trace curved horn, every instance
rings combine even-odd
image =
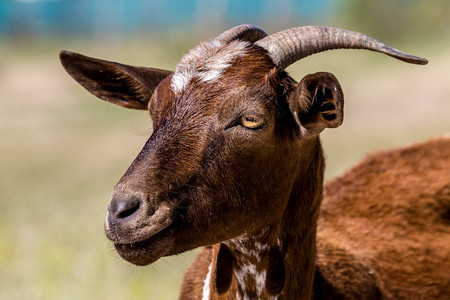
[[[383,53],[403,61],[410,63],[423,65],[429,63],[426,59],[408,54],[381,42],[371,37],[361,33],[337,28],[317,26],[305,26],[284,30],[266,37],[256,42],[255,44],[267,50],[274,63],[282,70],[298,60],[310,55],[321,52],[334,49],[364,49]]]
[[[236,39],[248,41],[253,43],[267,36],[267,34],[264,30],[257,26],[253,25],[243,24],[230,29],[223,33],[214,39],[217,40],[224,44],[226,44]]]

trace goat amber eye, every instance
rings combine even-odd
[[[241,124],[245,127],[251,129],[256,129],[262,127],[264,124],[264,119],[258,116],[254,115],[246,115],[241,117]]]

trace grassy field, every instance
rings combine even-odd
[[[58,51],[64,49],[82,52],[88,55],[129,63],[173,69],[181,54],[186,52],[195,42],[176,45],[167,41],[143,42],[132,38],[127,44],[120,41],[108,41],[102,44],[78,41],[49,43],[35,48],[1,43],[0,49],[0,299],[176,299],[183,272],[195,255],[195,251],[175,257],[165,258],[148,267],[140,268],[129,265],[119,258],[103,234],[103,222],[112,188],[140,150],[151,132],[150,120],[145,112],[128,111],[99,101],[75,83],[59,66]],[[403,49],[428,58],[431,62],[425,67],[409,65],[378,54],[354,51],[335,51],[311,57],[291,67],[289,71],[298,80],[306,74],[321,71],[331,71],[340,80],[346,99],[344,126],[323,133],[323,140],[328,159],[327,179],[340,174],[370,151],[389,148],[427,139],[450,131],[450,43],[426,45],[403,45]]]

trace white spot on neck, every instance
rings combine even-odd
[[[212,267],[212,261],[208,268],[208,272],[206,277],[204,281],[203,289],[202,294],[202,300],[209,300],[210,298],[210,286]]]
[[[254,294],[256,294],[258,298],[262,298],[264,291],[267,272],[267,261],[262,259],[268,256],[268,253],[270,248],[268,244],[261,242],[262,237],[267,233],[267,229],[264,229],[259,235],[250,237],[246,235],[241,236],[225,242],[230,248],[235,250],[241,254],[237,259],[237,264],[234,272],[240,291],[242,291],[242,299],[250,299],[247,283],[251,278],[254,280],[255,286]],[[272,297],[269,299],[275,299],[278,297]]]

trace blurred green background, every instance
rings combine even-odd
[[[181,56],[203,39],[210,38],[235,25],[254,22],[270,33],[290,27],[314,24],[341,27],[364,32],[408,52],[428,58],[430,62],[427,66],[408,65],[380,54],[352,50],[332,51],[304,59],[287,70],[298,80],[308,73],[327,71],[334,73],[340,81],[346,97],[345,120],[341,128],[325,131],[323,140],[328,160],[327,179],[340,174],[370,151],[395,147],[442,135],[450,130],[450,2],[446,0],[311,1],[236,1],[193,0],[189,1],[86,1],[43,0],[0,1],[0,299],[176,299],[183,272],[195,255],[195,251],[175,257],[164,258],[149,267],[135,267],[121,260],[103,234],[103,222],[112,188],[135,157],[151,133],[150,119],[146,113],[121,109],[96,99],[73,81],[59,65],[58,52],[64,49],[123,63],[173,69]]]

